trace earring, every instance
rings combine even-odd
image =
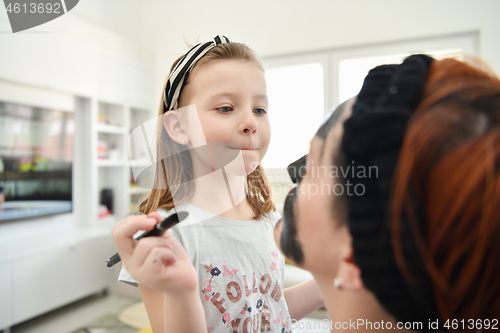
[[[333,284],[335,289],[339,290],[342,289],[342,285],[344,282],[342,278],[336,277],[334,280]]]
[[[182,145],[184,145],[184,141],[186,140],[182,139]]]
[[[338,277],[337,276],[334,280],[333,284],[335,289],[339,290],[344,289],[350,289],[352,288],[352,284],[348,282],[344,284],[346,285],[344,286],[343,287],[344,281],[342,278]]]

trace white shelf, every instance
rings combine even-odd
[[[150,165],[149,159],[133,159],[131,160],[130,161],[130,166],[133,167],[145,167]]]
[[[117,216],[113,215],[109,215],[102,217],[98,218],[98,226],[104,228],[108,227],[110,231],[115,224],[119,222],[119,220]]]
[[[140,194],[145,194],[149,192],[150,192],[150,190],[142,188],[138,186],[132,186],[129,188],[129,192],[131,195]]]
[[[111,189],[114,219],[118,221],[127,216],[130,212],[132,200],[141,194],[148,194],[147,190],[131,188],[131,167],[145,167],[149,165],[148,159],[144,157],[147,152],[136,150],[132,152],[134,159],[130,160],[128,144],[128,137],[129,129],[139,126],[151,118],[151,113],[147,108],[127,105],[126,101],[121,102],[116,100],[112,102],[96,98],[92,99],[91,125],[92,130],[91,134],[94,145],[92,153],[95,168],[93,172],[96,176],[92,184],[92,215],[94,215],[98,225],[105,222],[97,219],[97,215],[102,189]],[[108,159],[98,159],[98,140],[105,141],[107,148]]]
[[[127,165],[127,162],[124,160],[118,160],[102,159],[98,159],[96,163],[98,167],[123,167]]]
[[[126,129],[123,127],[114,125],[104,124],[98,124],[97,127],[97,131],[101,133],[118,134],[126,134]]]

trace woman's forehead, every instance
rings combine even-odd
[[[343,114],[346,105],[349,100],[347,100],[342,103],[331,110],[326,117],[325,117],[320,126],[315,134],[315,137],[319,137],[324,140],[326,137],[328,133],[335,125]]]
[[[353,106],[357,97],[352,97],[342,103],[330,112],[323,122],[310,143],[310,155],[315,150],[320,149],[319,158],[321,159],[325,152],[326,147],[328,146],[329,150],[334,149],[338,149],[343,132],[343,122],[351,115]],[[331,143],[327,145],[327,140],[337,140],[333,146]]]

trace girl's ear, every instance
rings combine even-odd
[[[177,111],[174,110],[166,112],[163,116],[163,126],[170,138],[177,143],[185,145],[189,142],[189,138],[186,132],[183,128],[182,124],[180,120],[180,115]]]

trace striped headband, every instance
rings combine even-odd
[[[217,45],[225,43],[232,43],[227,37],[223,36],[217,35],[213,40],[205,43],[200,43],[195,46],[182,57],[170,74],[167,83],[163,96],[164,108],[164,113],[178,107],[178,99],[191,70],[199,59],[203,57],[207,52]]]

